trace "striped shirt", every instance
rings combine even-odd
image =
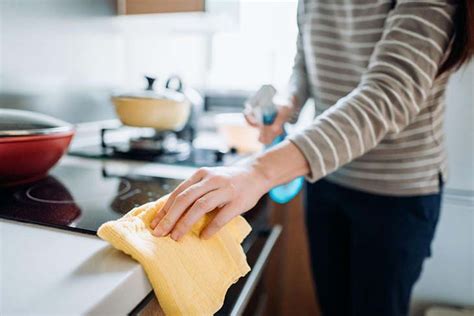
[[[438,74],[438,69],[447,56],[452,38],[455,6],[447,0],[300,0],[298,7],[298,27],[297,52],[290,84],[291,93],[297,96],[296,114],[309,97],[314,98],[317,116],[310,126],[303,131],[291,136],[290,140],[302,151],[310,166],[309,181],[315,181],[325,176],[330,181],[349,187],[373,193],[401,196],[429,194],[439,192],[439,176],[447,177],[443,130],[446,86],[450,73]]]

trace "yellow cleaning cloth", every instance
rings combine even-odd
[[[207,240],[199,239],[200,230],[211,220],[212,215],[208,215],[195,224],[192,230],[177,243],[168,236],[159,238],[152,235],[152,231],[149,226],[151,221],[164,205],[169,196],[165,196],[157,201],[145,204],[132,210],[120,219],[103,224],[98,231],[98,236],[109,242],[116,248],[131,256],[143,266],[152,285],[161,307],[166,315],[212,315],[221,308],[228,288],[240,278],[250,271],[241,243],[251,230],[250,226],[244,218],[239,216],[230,222],[211,238]]]

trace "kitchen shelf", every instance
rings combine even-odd
[[[117,10],[119,15],[147,14],[158,13],[187,12],[203,12],[205,9],[205,0],[117,0]]]

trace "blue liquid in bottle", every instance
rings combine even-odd
[[[303,187],[304,181],[304,177],[299,177],[285,184],[280,185],[273,188],[269,191],[269,195],[272,200],[277,203],[281,204],[285,204],[292,200],[301,190]],[[283,133],[275,138],[271,144],[266,146],[267,149],[278,144],[284,140],[287,135],[284,130]],[[266,125],[272,125],[276,117],[276,113],[271,113],[273,114],[263,116],[263,123]]]

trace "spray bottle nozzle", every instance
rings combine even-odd
[[[277,112],[277,108],[273,102],[273,99],[276,94],[276,89],[271,85],[263,85],[259,90],[246,101],[245,106],[248,110],[252,112],[256,119],[266,125],[272,125],[276,117]]]

